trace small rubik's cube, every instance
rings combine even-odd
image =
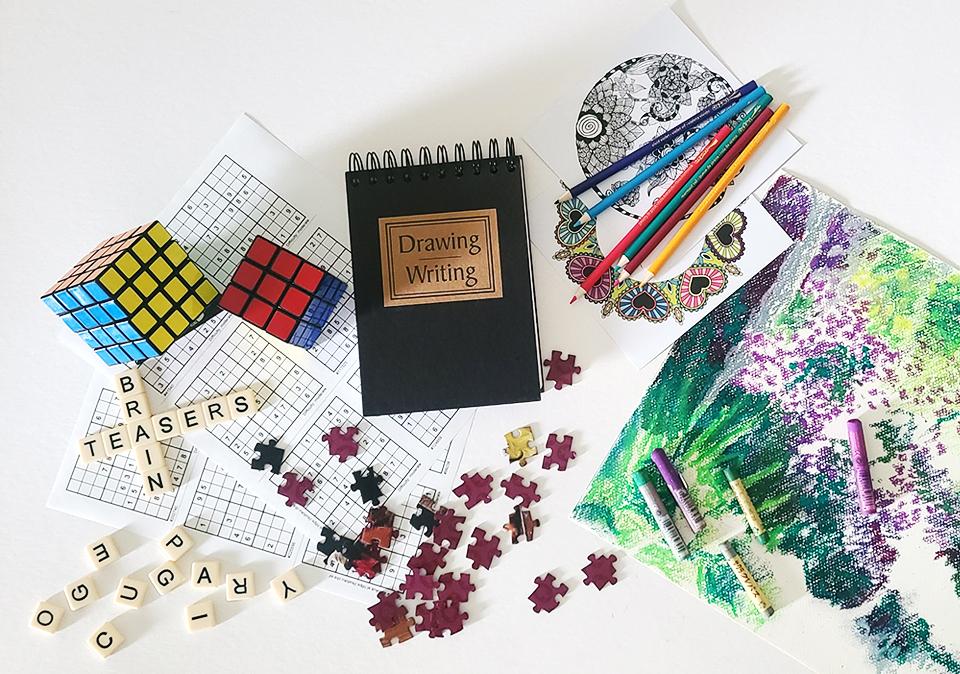
[[[345,290],[346,284],[338,278],[289,251],[257,235],[220,299],[220,307],[263,329],[270,334],[293,345],[309,348],[315,343]]]
[[[59,281],[42,296],[42,300],[109,365],[129,363],[158,355],[167,349],[216,298],[217,291],[160,222],[153,222],[105,240],[81,260]]]

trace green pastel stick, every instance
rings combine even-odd
[[[619,262],[619,266],[623,266],[632,259],[655,234],[659,228],[697,186],[706,174],[712,170],[728,150],[745,131],[760,112],[772,102],[772,96],[765,94],[734,128],[730,134],[716,149],[705,162],[635,240],[623,254]]]

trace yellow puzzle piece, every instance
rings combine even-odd
[[[519,462],[520,466],[525,466],[528,459],[536,455],[539,452],[534,444],[534,435],[531,426],[525,426],[516,429],[504,435],[507,445],[504,450],[508,457],[510,462]]]

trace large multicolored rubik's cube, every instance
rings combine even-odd
[[[160,222],[153,222],[105,240],[81,260],[59,281],[42,296],[43,301],[109,365],[129,363],[158,355],[167,349],[216,298],[217,291]]]
[[[256,236],[220,300],[220,306],[227,311],[237,315],[284,341],[308,349],[315,343],[345,290],[347,284],[297,255],[260,236]]]

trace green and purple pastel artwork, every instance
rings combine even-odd
[[[638,406],[574,512],[574,518],[816,670],[960,671],[960,270],[860,216],[796,178],[781,175],[762,201],[765,208],[796,243],[690,330],[675,345],[661,372]],[[694,537],[656,469],[647,471],[690,544],[690,557],[677,560],[630,478],[636,469],[650,466],[650,453],[661,446],[682,474],[695,502],[709,524]],[[770,619],[760,615],[726,561],[720,543],[731,536],[736,549],[777,611]],[[876,513],[861,506],[847,426],[849,419],[862,421]],[[753,535],[722,470],[735,463],[765,528],[765,544]]]

